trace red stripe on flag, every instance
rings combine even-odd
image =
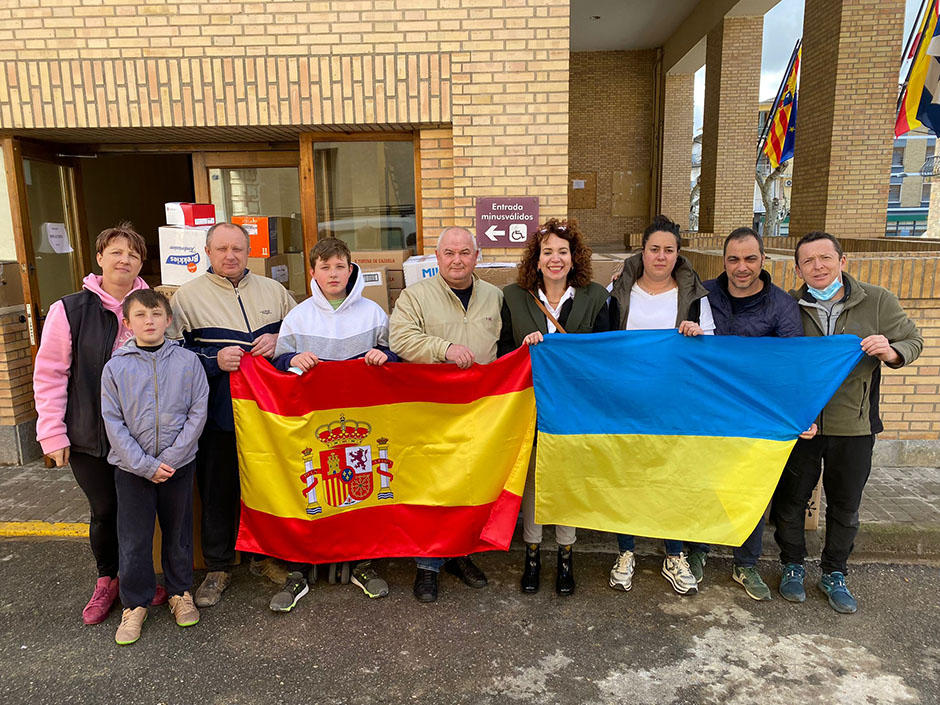
[[[488,550],[507,550],[517,521],[521,497],[504,490],[494,503],[476,506],[448,506],[393,505],[362,508],[338,515],[310,520],[280,517],[249,508],[242,502],[237,549],[272,556],[289,562],[319,563],[360,560],[387,557],[450,557]]]
[[[303,376],[301,385],[296,374],[277,371],[267,360],[246,355],[242,358],[239,371],[230,375],[232,399],[254,400],[263,411],[285,416],[300,416],[319,410],[335,409],[343,402],[365,407],[408,402],[427,402],[451,404],[464,404],[489,396],[501,395],[524,390],[532,386],[531,367],[527,345],[487,365],[475,365],[467,370],[461,370],[452,364],[422,364],[388,363],[381,367],[366,365],[362,359],[337,362],[322,362]]]

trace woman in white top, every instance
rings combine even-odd
[[[686,259],[678,254],[682,245],[678,225],[660,214],[644,232],[641,252],[626,259],[622,275],[613,284],[610,303],[612,330],[643,330],[676,328],[686,336],[714,335],[715,326],[707,298],[707,291]],[[661,573],[679,594],[697,592],[697,583],[690,570],[683,549],[683,541],[665,540],[666,557]],[[610,573],[609,584],[613,589],[631,590],[635,565],[633,536],[618,535],[619,556]]]

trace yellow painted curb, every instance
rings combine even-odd
[[[89,525],[85,523],[56,523],[36,521],[37,522],[0,522],[0,536],[14,537],[31,536],[62,537],[88,537]]]

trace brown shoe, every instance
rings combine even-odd
[[[267,557],[258,561],[252,557],[249,568],[252,575],[268,578],[271,582],[280,587],[284,587],[287,582],[289,572],[285,564],[271,557]]]
[[[140,637],[142,625],[147,617],[147,608],[142,606],[132,609],[124,609],[121,622],[115,634],[115,640],[118,645],[127,645],[135,643]]]
[[[169,598],[169,608],[175,618],[177,625],[181,627],[187,627],[192,626],[198,623],[200,618],[199,612],[194,604],[190,593],[187,591],[180,595],[174,595]]]
[[[229,585],[231,581],[231,574],[227,571],[212,571],[207,574],[205,579],[196,591],[195,596],[195,604],[199,607],[208,607],[213,606],[218,603],[221,598],[222,593]]]

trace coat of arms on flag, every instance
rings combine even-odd
[[[348,420],[341,414],[338,420],[318,427],[315,433],[318,440],[328,447],[317,454],[308,446],[301,453],[304,468],[300,478],[307,501],[306,513],[310,515],[320,514],[323,510],[322,502],[333,508],[343,508],[355,505],[371,496],[375,487],[373,472],[379,476],[379,491],[376,496],[378,500],[394,500],[394,493],[391,488],[393,462],[388,455],[389,442],[387,438],[378,438],[378,457],[374,458],[372,445],[363,443],[372,430],[368,423]]]

